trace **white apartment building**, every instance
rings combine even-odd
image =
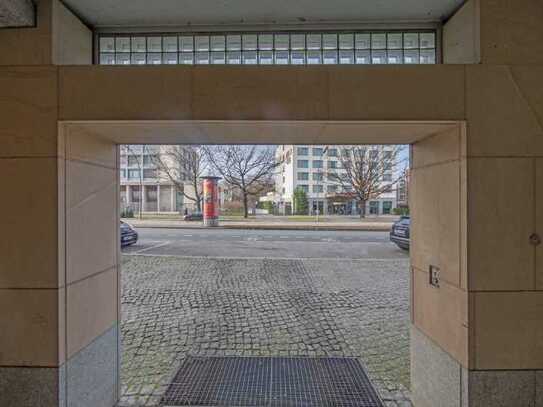
[[[140,212],[147,213],[181,213],[185,211],[191,212],[195,210],[196,205],[193,200],[187,199],[184,195],[168,177],[168,176],[158,169],[153,156],[163,153],[169,146],[131,145],[122,145],[120,153],[120,207],[121,211],[129,207],[136,213]],[[183,187],[186,194],[194,196],[192,184],[186,182]],[[182,169],[179,173],[183,175]]]
[[[409,203],[409,188],[410,174],[408,170],[398,179],[396,190],[397,202],[398,207],[408,207]]]
[[[353,198],[350,187],[344,188],[336,181],[330,179],[327,175],[331,172],[336,172],[340,174],[345,171],[341,166],[339,155],[341,151],[351,146],[321,145],[279,145],[276,151],[276,158],[283,163],[278,168],[276,175],[276,191],[274,199],[278,212],[282,214],[291,214],[293,210],[293,194],[296,188],[301,188],[307,193],[310,214],[333,215],[358,215],[360,211],[357,201]],[[393,190],[382,194],[377,198],[371,200],[367,203],[366,214],[375,215],[392,214],[397,205],[397,193]],[[383,182],[392,181],[394,175],[392,172],[383,174]]]

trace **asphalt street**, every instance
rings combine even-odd
[[[137,244],[123,249],[123,253],[129,254],[148,255],[229,257],[236,258],[254,257],[259,258],[329,258],[360,259],[407,258],[408,254],[390,242],[387,232],[357,231],[267,230],[211,229],[178,229],[138,228],[139,240]]]

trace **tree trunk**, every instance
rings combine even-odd
[[[361,219],[366,217],[366,201],[362,200],[359,201],[360,211],[360,217]]]
[[[244,213],[244,218],[248,218],[248,196],[246,192],[244,191],[242,191],[243,195],[243,199]]]
[[[197,208],[197,212],[201,213],[202,212],[201,203],[201,199],[199,194],[197,193],[195,193],[196,203]]]

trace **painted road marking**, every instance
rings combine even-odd
[[[140,254],[140,253],[154,249],[165,246],[171,243],[169,242],[171,241],[165,241],[165,242],[154,245],[140,250],[133,252],[136,254]]]

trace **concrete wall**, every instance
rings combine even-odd
[[[513,1],[501,0],[480,0],[481,61],[485,64],[500,65],[543,65],[543,26],[541,22],[543,18],[543,4],[538,0],[517,0]]]
[[[443,49],[444,63],[469,64],[481,63],[491,65],[541,65],[543,61],[543,27],[541,23],[543,16],[543,6],[539,0],[521,0],[517,1],[495,0],[468,0],[443,26]]]
[[[112,67],[108,66],[60,67],[60,115],[63,120],[259,120],[458,120],[464,119],[464,66],[437,66],[363,66],[292,67],[208,66]]]
[[[533,405],[543,388],[540,371],[543,367],[543,293],[541,285],[541,267],[536,260],[541,258],[543,247],[531,245],[529,239],[532,233],[543,234],[540,216],[543,206],[541,191],[543,184],[539,169],[543,151],[543,105],[542,66],[511,65],[507,66],[469,66],[466,71],[467,88],[466,111],[468,122],[467,166],[468,170],[468,276],[470,319],[470,353],[469,394],[470,405],[505,405],[516,400],[513,395],[522,395],[522,401],[530,394],[525,405]],[[493,385],[497,391],[493,395],[481,390]],[[502,397],[502,404],[491,404],[497,399],[496,393]]]
[[[35,8],[33,2],[30,0],[4,0],[0,6],[0,28],[7,27],[32,27],[35,23]]]
[[[443,37],[442,46],[443,62],[446,64],[475,64],[481,62],[480,25],[480,4],[479,0],[469,0],[443,25]]]
[[[88,258],[87,267],[79,257],[83,243],[95,248],[97,243],[81,242],[84,227],[101,234],[100,223],[91,218],[102,219],[109,208],[95,207],[99,215],[88,210],[105,196],[97,194],[94,201],[88,196],[97,193],[100,187],[97,177],[91,177],[91,183],[80,183],[81,171],[90,172],[73,156],[73,142],[66,144],[64,137],[58,130],[58,70],[53,63],[90,63],[90,31],[80,23],[57,1],[39,0],[37,11],[37,26],[30,28],[0,29],[0,150],[0,170],[11,199],[1,199],[0,210],[6,215],[1,223],[5,236],[0,242],[0,361],[0,406],[45,406],[83,405],[112,406],[116,398],[116,371],[117,271],[115,213],[110,214],[110,230],[105,238],[113,259],[106,273],[93,269],[102,265]],[[116,183],[112,182],[108,204],[114,205]],[[94,254],[101,259],[105,256],[98,246]],[[112,156],[115,161],[115,147],[108,144],[113,150]]]
[[[59,65],[75,65],[92,63],[92,32],[82,23],[58,0],[37,0],[36,26],[29,28],[0,28],[0,66]]]
[[[62,190],[58,189],[58,180],[63,178],[63,167],[59,158],[57,138],[57,72],[54,67],[0,67],[0,109],[3,118],[0,122],[0,174],[11,199],[0,199],[0,211],[5,214],[1,223],[5,238],[0,239],[0,387],[0,405],[58,405],[60,397],[60,384],[64,376],[65,348],[63,338],[65,324],[64,301],[65,297],[63,243],[61,232],[64,223]]]
[[[53,405],[111,406],[116,397],[118,260],[115,248],[118,241],[116,189],[118,173],[114,143],[156,141],[163,138],[144,122],[112,126],[119,138],[102,139],[97,131],[72,124],[57,126],[61,120],[328,120],[467,120],[467,131],[438,132],[414,144],[413,229],[413,391],[418,407],[441,405],[444,395],[451,406],[527,405],[540,407],[543,390],[543,246],[530,245],[529,236],[535,232],[543,235],[543,80],[541,2],[526,0],[516,2],[480,0],[481,65],[314,67],[54,67],[52,63],[71,59],[54,52],[52,23],[54,14],[52,2],[40,2],[37,28],[0,30],[0,143],[0,177],[14,197],[0,202],[0,211],[12,215],[3,219],[2,230],[10,239],[0,240],[0,405]],[[287,142],[334,144],[340,142],[340,132],[323,141],[323,132],[313,138],[302,132]],[[432,263],[441,269],[440,288],[428,285],[428,268]],[[183,141],[174,126],[160,125],[170,141]],[[247,141],[233,131],[215,137],[225,142]],[[205,131],[190,137],[191,142],[207,141]],[[382,132],[382,142],[397,140],[392,132]],[[347,144],[356,143],[356,131],[341,140]],[[259,140],[269,142],[274,133],[262,133]],[[87,46],[83,29],[81,50]],[[283,131],[276,140],[285,140]]]
[[[120,265],[118,213],[119,203],[119,167],[117,159],[117,147],[113,144],[85,134],[61,132],[65,137],[64,145],[65,151],[63,162],[65,169],[65,180],[59,179],[60,187],[64,186],[65,204],[64,208],[65,236],[64,256],[66,260],[65,275],[66,297],[66,327],[64,340],[66,344],[66,397],[68,406],[84,406],[111,407],[117,400],[119,290],[118,282]]]
[[[48,65],[52,64],[52,43],[51,39],[52,31],[53,9],[52,3],[57,0],[37,0],[36,26],[29,28],[6,28],[0,29],[0,66],[5,65]]]
[[[411,234],[412,306],[412,387],[413,401],[416,406],[460,406],[461,369],[469,367],[469,327],[466,252],[467,243],[466,228],[467,185],[466,180],[466,129],[462,126],[455,129],[433,135],[412,145],[411,180],[409,199],[412,222]],[[439,287],[430,285],[429,266],[439,267]]]
[[[91,30],[87,27],[68,9],[59,1],[52,2],[52,17],[53,21],[52,28],[52,63],[58,65],[87,65],[92,64],[93,50],[93,35]]]
[[[533,233],[543,234],[541,218],[543,181],[540,168],[543,151],[543,61],[541,57],[543,32],[540,22],[543,15],[543,3],[532,1],[513,2],[484,0],[470,0],[444,27],[444,53],[446,62],[460,63],[472,60],[483,65],[466,66],[466,100],[467,138],[465,163],[467,187],[466,260],[469,313],[469,371],[462,367],[463,393],[462,405],[477,406],[542,405],[543,383],[541,372],[543,365],[543,316],[540,260],[543,247],[529,244],[529,236]],[[449,352],[445,342],[437,342],[439,350]],[[470,47],[479,43],[480,49]]]

